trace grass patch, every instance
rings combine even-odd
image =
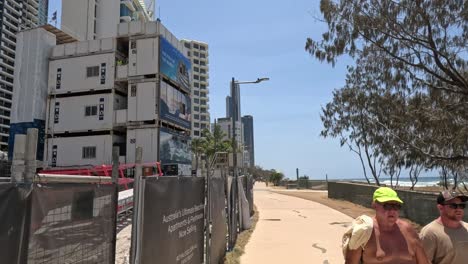
[[[231,252],[227,252],[227,253],[224,260],[224,264],[240,264],[240,257],[244,254],[244,250],[246,245],[250,239],[251,235],[255,229],[257,223],[259,218],[259,213],[256,206],[254,204],[254,214],[252,217],[252,226],[249,230],[245,230],[239,234],[238,235],[236,243],[234,248]]]

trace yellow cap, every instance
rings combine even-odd
[[[395,201],[400,203],[404,203],[403,202],[398,196],[396,192],[392,189],[388,187],[380,187],[374,192],[373,197],[373,201],[381,202],[382,203],[391,201]]]

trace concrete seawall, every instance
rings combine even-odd
[[[397,190],[398,195],[404,202],[400,215],[413,221],[421,225],[425,225],[439,216],[438,210],[436,206],[436,201],[437,195],[430,193],[425,193],[413,191],[409,191]],[[371,207],[373,193],[379,186],[355,183],[337,182],[328,182],[328,198],[345,200],[367,207]],[[465,213],[464,221],[468,222],[468,213]]]

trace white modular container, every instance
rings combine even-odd
[[[118,65],[116,68],[116,79],[119,80],[126,80],[128,77],[128,65]]]
[[[93,55],[64,58],[51,61],[49,65],[49,78],[48,85],[49,93],[59,93],[82,92],[103,89],[110,89],[114,87],[115,75],[115,65],[116,55],[112,51],[111,53],[97,54]]]
[[[46,139],[46,161],[48,166],[53,167],[71,166],[92,165],[112,164],[112,149],[114,144],[121,144],[125,142],[125,136],[108,135],[85,136],[73,137],[50,138]]]
[[[54,34],[48,32],[41,28],[38,28],[18,33],[17,37],[15,65],[11,117],[11,123],[31,122],[35,119],[46,120],[46,109],[48,89],[47,87],[48,77],[48,69],[49,57],[56,42],[56,38]]]
[[[159,58],[159,43],[158,38],[145,38],[143,39],[131,39],[129,42],[128,70],[128,76],[138,76],[155,74],[158,72]]]
[[[117,32],[119,37],[133,36],[142,35],[148,35],[159,34],[161,25],[161,23],[157,21],[148,22],[140,21],[132,21],[130,22],[125,22],[118,24],[118,28]]]
[[[173,34],[167,28],[162,25],[161,24],[160,31],[160,36],[164,37],[172,46],[176,48],[183,54],[187,54],[187,50],[182,42]]]
[[[53,60],[62,58],[65,56],[70,57],[88,55],[93,53],[97,53],[112,52],[117,50],[117,38],[103,38],[101,39],[97,39],[85,41],[74,42],[55,46],[52,53],[51,59]]]
[[[112,130],[114,123],[114,112],[118,109],[126,108],[127,98],[116,94],[108,93],[106,94],[99,94],[58,98],[51,98],[50,101],[48,120],[47,124],[48,128],[48,134],[55,133],[53,134],[68,132],[84,132],[93,131]]]
[[[159,100],[156,82],[143,82],[129,83],[128,90],[128,110],[127,110],[129,122],[142,121],[149,121],[156,120],[158,117],[157,112],[158,114],[159,106],[158,107]]]
[[[149,162],[155,162],[159,160],[159,130],[156,126],[152,128],[132,129],[127,129],[127,134],[126,157],[127,163],[134,163],[135,159],[136,147],[142,147],[142,162],[146,163]]]

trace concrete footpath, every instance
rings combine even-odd
[[[245,249],[245,253],[241,258],[241,264],[275,263],[298,264],[302,263],[313,264],[319,263],[327,264],[344,263],[341,247],[341,238],[352,218],[340,212],[315,202],[271,192],[269,188],[262,182],[256,182],[254,188],[254,202],[259,212],[259,219],[255,229]]]

